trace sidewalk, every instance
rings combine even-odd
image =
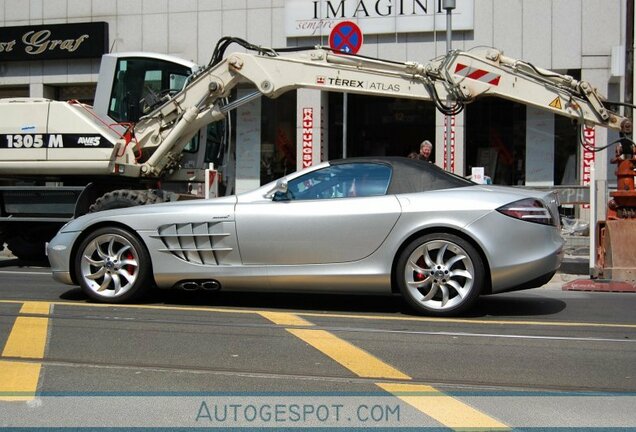
[[[548,283],[538,289],[556,290],[563,291],[565,285],[570,283],[574,281],[590,279],[588,274],[578,274],[566,273],[558,271]]]

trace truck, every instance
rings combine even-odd
[[[74,101],[60,102],[36,98],[17,98],[0,100],[0,191],[0,250],[6,242],[14,255],[27,260],[44,259],[44,245],[66,221],[87,212],[195,197],[201,191],[190,191],[191,186],[203,183],[209,162],[218,162],[221,139],[212,134],[223,127],[201,130],[183,150],[178,164],[160,177],[144,177],[115,172],[111,164],[123,150],[117,140],[126,139],[127,128],[142,116],[149,100],[177,92],[183,88],[189,78],[199,67],[195,63],[172,56],[153,53],[132,52],[107,54],[102,56],[93,107]],[[139,159],[143,150],[136,146],[134,158]]]
[[[529,62],[508,57],[495,48],[481,48],[469,51],[452,51],[427,63],[393,61],[337,52],[325,47],[305,47],[278,49],[258,47],[238,38],[224,37],[217,44],[211,60],[204,68],[154,57],[159,62],[167,61],[160,83],[142,83],[142,77],[160,79],[148,70],[133,76],[133,58],[140,64],[153,57],[141,54],[109,58],[102,63],[96,96],[96,108],[73,101],[66,102],[27,98],[0,100],[0,176],[10,182],[1,188],[0,237],[18,257],[30,257],[44,251],[44,244],[67,219],[92,211],[192,197],[167,190],[168,183],[201,181],[204,160],[200,152],[211,152],[202,146],[192,154],[192,140],[210,125],[221,123],[231,110],[257,97],[275,98],[288,91],[301,88],[430,101],[444,114],[455,114],[479,97],[499,97],[530,105],[571,118],[579,125],[598,125],[616,130],[626,136],[632,133],[632,121],[609,109],[604,98],[590,83],[537,67]],[[240,85],[250,85],[254,92],[232,100],[232,91]],[[238,43],[245,52],[225,52],[232,43]],[[31,186],[20,185],[31,180]]]

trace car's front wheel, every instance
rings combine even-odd
[[[445,233],[434,233],[422,236],[411,242],[402,252],[397,263],[397,284],[403,296],[410,305],[418,311],[435,316],[446,316],[460,314],[472,306],[481,292],[485,274],[484,267],[481,257],[472,245],[460,237]]]
[[[100,302],[119,303],[131,300],[142,295],[151,286],[151,267],[149,254],[144,246],[134,235],[123,229],[115,227],[105,227],[92,232],[83,240],[78,249],[75,258],[75,264],[76,278],[84,292],[91,298]]]

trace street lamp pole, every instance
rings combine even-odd
[[[456,6],[456,0],[442,0],[442,7],[446,12],[446,48],[447,52],[450,52],[452,48],[452,10],[454,10]],[[452,162],[451,135],[451,128],[452,116],[447,114],[446,119],[446,166],[448,171],[453,172],[451,162]],[[450,106],[452,102],[450,93],[447,98],[448,106]]]

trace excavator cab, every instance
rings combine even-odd
[[[109,118],[118,123],[137,122],[140,118],[165,102],[169,97],[182,90],[188,82],[188,77],[198,70],[200,66],[192,62],[168,55],[143,52],[108,53],[101,58],[100,74],[93,107],[95,112],[105,118]],[[219,165],[220,159],[211,155],[217,155],[220,151],[214,137],[219,128],[223,129],[224,125],[220,123],[216,125],[211,125],[197,133],[185,147],[181,156],[181,165],[186,168],[206,169],[209,163]],[[175,186],[175,190],[186,190],[188,186],[179,187]]]
[[[93,109],[99,114],[105,115],[118,122],[137,122],[140,117],[150,112],[152,108],[162,103],[165,97],[181,90],[186,83],[188,77],[199,67],[194,63],[166,55],[143,53],[117,53],[103,55]]]

